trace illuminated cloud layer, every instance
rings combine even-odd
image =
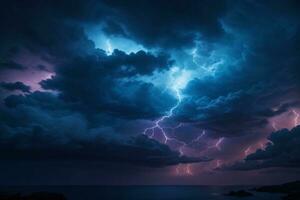
[[[43,166],[49,165],[62,170],[61,164],[64,160],[68,162],[67,166],[75,171],[90,171],[83,163],[107,166],[94,171],[104,173],[94,182],[116,184],[113,177],[117,174],[124,178],[123,183],[167,183],[170,179],[177,183],[205,184],[203,177],[211,175],[206,181],[212,184],[224,176],[224,183],[242,182],[249,183],[236,174],[239,170],[247,174],[243,177],[257,177],[252,183],[265,179],[257,171],[276,167],[284,173],[288,170],[297,170],[299,166],[297,153],[300,145],[297,135],[300,122],[300,70],[299,2],[295,1],[213,1],[209,0],[197,1],[121,1],[116,0],[86,1],[77,0],[72,2],[64,1],[57,3],[50,1],[8,1],[0,9],[1,34],[0,61],[0,158],[9,168],[22,161],[27,167],[38,161]],[[293,152],[289,160],[284,159],[284,152]],[[130,178],[137,170],[140,175],[130,182]],[[287,141],[288,146],[279,144],[281,139]],[[46,175],[51,168],[44,167]],[[85,178],[84,183],[90,183],[89,178]],[[14,166],[8,173],[14,174]],[[24,168],[25,173],[32,167]],[[40,181],[33,178],[32,183]],[[273,181],[281,181],[278,177]],[[121,171],[117,165],[122,165]]]

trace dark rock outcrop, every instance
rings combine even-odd
[[[298,192],[291,193],[287,195],[282,197],[282,200],[299,200],[300,198],[300,191]]]
[[[266,186],[255,188],[254,191],[259,192],[277,193],[283,193],[288,195],[282,197],[283,200],[300,200],[300,181],[295,181],[293,182],[292,182],[280,185]]]
[[[290,193],[299,192],[300,190],[300,181],[294,181],[296,182],[292,182],[280,185],[266,186],[261,187],[253,189],[256,191],[259,192],[278,193]]]

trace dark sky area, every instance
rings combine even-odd
[[[3,0],[0,9],[0,184],[161,184],[200,184],[209,185],[232,184],[262,184],[279,183],[300,179],[300,3],[296,0],[245,0],[241,1],[229,0],[152,0],[104,0],[100,1],[92,0],[55,1],[49,0]]]

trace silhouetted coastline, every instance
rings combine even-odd
[[[262,187],[254,188],[254,191],[259,192],[276,193],[280,193],[287,194],[281,198],[284,200],[299,200],[300,198],[300,181],[293,181],[295,182],[291,182],[279,185],[264,186]]]

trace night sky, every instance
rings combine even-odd
[[[101,1],[91,0],[55,1],[45,0],[1,1],[0,16],[0,184],[185,184],[219,185],[224,184],[262,184],[279,183],[300,179],[300,108],[300,3],[296,0],[246,0],[242,1],[228,0],[151,0],[105,0]]]

